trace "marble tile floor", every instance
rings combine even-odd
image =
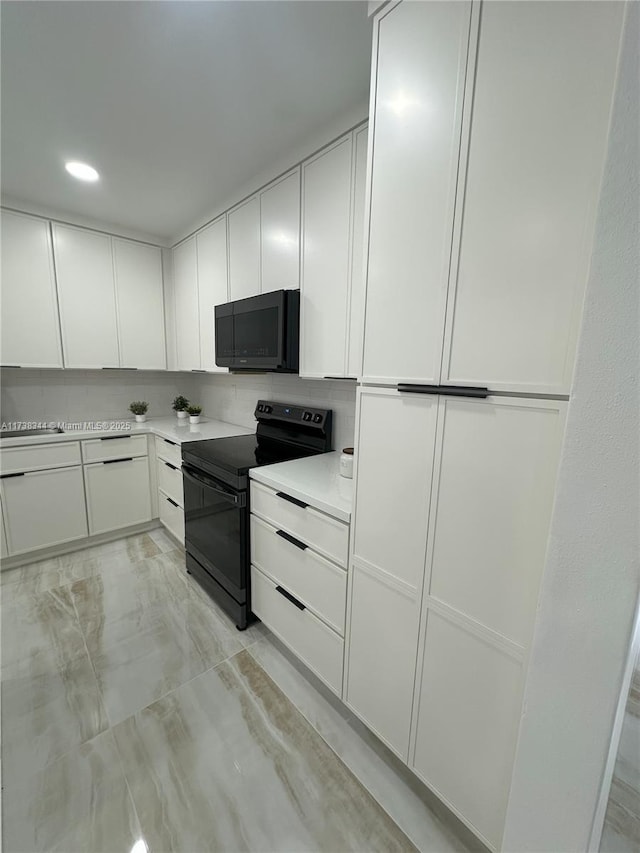
[[[266,851],[465,851],[475,846],[464,829],[435,805],[381,747],[282,647],[260,623],[240,633],[184,570],[183,553],[163,531],[155,531],[0,573],[2,711],[3,837],[5,853],[40,851],[112,851],[135,852]]]

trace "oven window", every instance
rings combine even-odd
[[[278,345],[278,321],[279,309],[275,307],[262,309],[233,315],[235,339],[233,347],[233,355],[240,358],[253,358],[257,357],[274,358],[279,358]]]

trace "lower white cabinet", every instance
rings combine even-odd
[[[184,544],[185,529],[184,512],[183,508],[174,500],[165,494],[160,490],[158,495],[159,507],[159,517],[162,524],[180,543]]]
[[[85,472],[87,499],[87,507],[90,534],[103,533],[151,520],[151,507],[148,457],[138,457],[86,465]]]
[[[156,435],[155,445],[157,468],[159,518],[164,527],[183,545],[185,532],[183,480],[181,468],[181,448],[179,444]]]
[[[4,513],[2,507],[2,502],[0,498],[0,557],[4,557],[8,555],[8,550],[6,538],[6,534],[4,520]]]
[[[8,551],[11,556],[37,549],[59,544],[88,536],[82,470],[80,466],[50,469],[3,476],[1,483],[3,511],[7,538]]]

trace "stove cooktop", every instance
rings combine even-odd
[[[305,457],[322,451],[313,450],[280,442],[267,442],[259,443],[257,434],[189,442],[185,447],[185,452],[203,462],[237,475],[246,474],[250,468]]]

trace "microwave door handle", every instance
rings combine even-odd
[[[219,487],[210,479],[197,474],[183,467],[183,476],[216,493],[229,502],[235,505],[242,505],[241,495],[237,495]]]

